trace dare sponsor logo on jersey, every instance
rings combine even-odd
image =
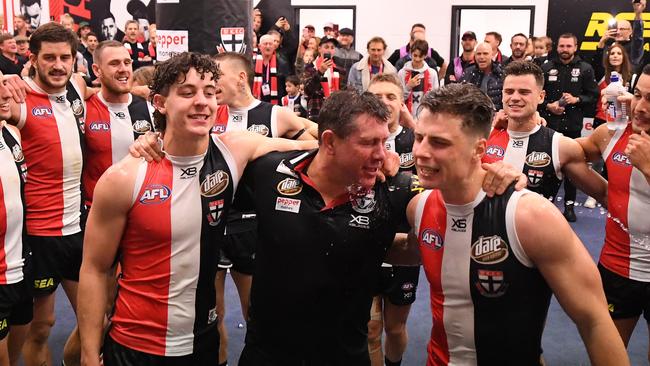
[[[52,116],[52,110],[50,107],[44,106],[36,106],[34,107],[33,107],[31,112],[34,117],[44,118]]]
[[[204,180],[201,184],[201,195],[205,197],[212,197],[217,195],[223,192],[227,187],[229,183],[229,175],[224,171],[220,170],[216,172],[208,175],[207,175]]]
[[[289,212],[294,213],[298,213],[300,209],[301,200],[283,197],[276,197],[276,203],[275,210]]]
[[[545,152],[538,152],[534,151],[527,155],[525,162],[527,166],[539,168],[548,166],[550,164],[551,160],[550,156]]]
[[[368,216],[362,215],[357,215],[351,214],[351,219],[349,222],[349,226],[358,228],[369,229],[370,227],[370,219]]]
[[[248,126],[248,131],[252,132],[257,133],[263,136],[268,136],[269,134],[269,130],[267,126],[263,125],[254,124],[249,127]]]
[[[92,132],[106,132],[110,131],[110,123],[105,121],[92,121],[89,126],[89,130]]]
[[[167,200],[171,195],[171,189],[165,185],[157,184],[151,184],[146,186],[139,200],[140,204],[159,204]]]
[[[528,181],[528,186],[535,188],[535,187],[539,187],[542,181],[544,175],[543,171],[533,169],[529,169],[527,173]]]
[[[442,248],[444,244],[442,237],[438,232],[432,229],[426,229],[421,232],[420,243],[429,249],[438,250]]]
[[[284,195],[291,196],[299,194],[302,190],[302,185],[300,181],[296,179],[292,178],[286,178],[277,184],[277,190],[280,194]]]
[[[376,205],[375,195],[375,191],[371,188],[364,196],[360,197],[353,198],[351,201],[352,207],[354,211],[365,214],[373,211]]]
[[[223,198],[218,200],[209,202],[208,205],[209,209],[209,213],[207,216],[208,222],[210,226],[215,226],[219,225],[220,221],[223,211],[224,206],[224,202]]]
[[[495,145],[491,145],[487,147],[486,154],[493,157],[498,158],[503,158],[505,153],[503,148],[499,146]]]
[[[481,264],[495,264],[503,261],[508,257],[509,253],[508,247],[500,236],[495,235],[487,237],[480,236],[476,242],[472,245],[471,252],[471,256],[474,261]]]
[[[615,164],[623,166],[631,166],[631,163],[628,156],[621,152],[615,152],[612,156],[612,160]]]
[[[403,168],[410,168],[414,166],[415,162],[412,151],[407,153],[404,153],[400,154],[399,159],[400,157],[400,167]]]
[[[145,133],[153,130],[152,126],[150,122],[146,120],[136,120],[133,124],[133,131],[139,134],[143,134]]]
[[[478,269],[477,273],[478,277],[478,280],[475,285],[480,294],[484,296],[484,297],[493,298],[502,296],[505,293],[508,286],[504,281],[504,274],[502,271],[498,271]]]

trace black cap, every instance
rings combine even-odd
[[[343,28],[339,30],[339,34],[341,35],[345,35],[354,36],[354,33],[352,29],[348,28]]]
[[[338,41],[334,38],[327,37],[323,37],[320,42],[319,45],[319,46],[324,44],[327,43],[332,43],[337,49],[339,46],[339,45]]]
[[[474,40],[476,40],[477,39],[476,34],[472,31],[468,31],[463,34],[461,39],[470,38]]]

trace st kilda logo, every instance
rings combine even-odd
[[[550,156],[545,152],[538,152],[534,151],[527,155],[525,162],[527,166],[538,168],[545,167],[549,165],[551,161]]]
[[[286,178],[278,183],[277,187],[277,191],[283,195],[291,196],[299,194],[302,190],[302,186],[301,182],[296,179],[292,178]]]
[[[224,171],[220,170],[216,172],[208,175],[207,175],[201,184],[201,195],[205,197],[212,197],[221,194],[227,187],[229,183],[229,175]]]
[[[508,258],[509,252],[507,245],[500,236],[495,235],[486,237],[480,236],[476,242],[472,245],[471,252],[471,256],[474,261],[481,264],[495,264],[503,261]]]

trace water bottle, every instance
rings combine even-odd
[[[606,104],[607,108],[606,112],[608,129],[612,130],[625,129],[627,125],[628,121],[626,104],[618,101],[617,97],[626,93],[626,89],[623,85],[620,76],[617,72],[612,72],[610,78],[610,84],[604,89],[604,93],[606,100]]]

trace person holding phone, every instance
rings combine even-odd
[[[422,97],[428,92],[438,88],[439,84],[438,74],[436,70],[429,67],[424,60],[426,56],[428,48],[428,43],[423,40],[416,40],[411,47],[411,61],[408,61],[402,69],[398,73],[398,77],[402,84],[404,92],[404,98],[406,106],[411,114],[415,118]]]
[[[603,50],[616,42],[624,46],[626,52],[630,57],[630,61],[634,70],[650,61],[647,56],[644,58],[643,39],[643,31],[644,27],[642,18],[642,14],[646,7],[647,0],[633,0],[631,1],[635,16],[632,23],[623,19],[613,19],[608,25],[608,29],[602,36],[597,46],[597,50],[602,56]]]
[[[304,90],[308,101],[309,119],[316,121],[318,118],[321,106],[324,100],[329,97],[332,92],[340,90],[340,70],[333,60],[333,55],[338,45],[336,38],[330,38],[324,37],[318,47],[319,56],[314,61],[311,65],[306,65],[304,74],[305,86]]]

